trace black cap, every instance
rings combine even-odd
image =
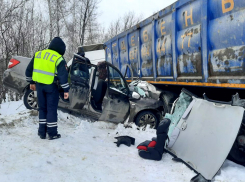
[[[53,50],[57,52],[62,55],[64,55],[66,50],[66,46],[62,39],[59,37],[55,37],[51,42],[48,48],[49,49]]]

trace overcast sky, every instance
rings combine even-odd
[[[143,15],[142,19],[144,19],[152,15],[152,14],[161,10],[175,2],[177,0],[102,0],[99,5],[98,12],[99,10],[100,15],[97,20],[107,28],[111,22],[115,20],[119,17],[122,17],[126,12],[131,11],[135,12],[138,16]]]

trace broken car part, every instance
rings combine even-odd
[[[205,100],[194,98],[195,102],[189,112],[184,118],[182,117],[177,126],[180,130],[179,136],[173,145],[169,150],[171,152],[179,158],[189,165],[195,170],[201,174],[204,178],[211,181],[220,168],[228,155],[239,131],[243,117],[244,110],[242,107],[232,106],[227,104],[223,104],[211,102]],[[181,128],[184,123],[187,127]]]
[[[135,138],[128,136],[118,136],[120,137],[115,137],[116,140],[117,138],[117,142],[113,142],[117,144],[117,148],[118,147],[122,144],[124,144],[128,146],[129,147],[132,145],[130,144],[134,145],[135,143]]]

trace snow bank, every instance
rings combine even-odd
[[[96,122],[84,117],[71,115],[63,111],[58,111],[59,119],[58,129],[62,136],[60,139],[51,141],[47,140],[41,140],[37,135],[38,121],[37,112],[26,110],[23,106],[19,107],[23,102],[19,102],[3,103],[0,112],[0,176],[1,182],[9,181],[14,182],[20,181],[31,182],[35,181],[58,182],[69,182],[73,181],[90,182],[95,182],[99,181],[106,182],[165,182],[188,182],[196,174],[184,165],[180,163],[173,162],[170,155],[164,154],[163,159],[158,162],[141,159],[138,155],[136,147],[138,144],[155,136],[155,130],[147,128],[146,131],[139,131],[136,126],[125,129],[122,124],[117,125],[110,123]],[[223,181],[232,182],[245,181],[245,168],[227,160],[223,166],[220,174],[216,176],[215,181]],[[136,138],[135,146],[128,147],[124,145],[116,147],[114,136],[128,135]]]

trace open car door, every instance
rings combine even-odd
[[[70,70],[70,84],[69,97],[70,107],[73,109],[82,109],[84,106],[87,100],[89,92],[89,69],[85,59],[85,61],[80,61],[73,60]],[[74,55],[80,58],[80,60],[83,60],[82,57],[76,54]]]
[[[117,123],[124,122],[127,118],[129,114],[130,109],[129,100],[129,89],[126,81],[119,70],[111,64],[107,62],[106,61],[107,67],[107,74],[108,72],[107,81],[107,91],[106,95],[107,99],[106,98],[103,102],[102,116],[98,119],[101,121],[106,121],[115,122]]]

